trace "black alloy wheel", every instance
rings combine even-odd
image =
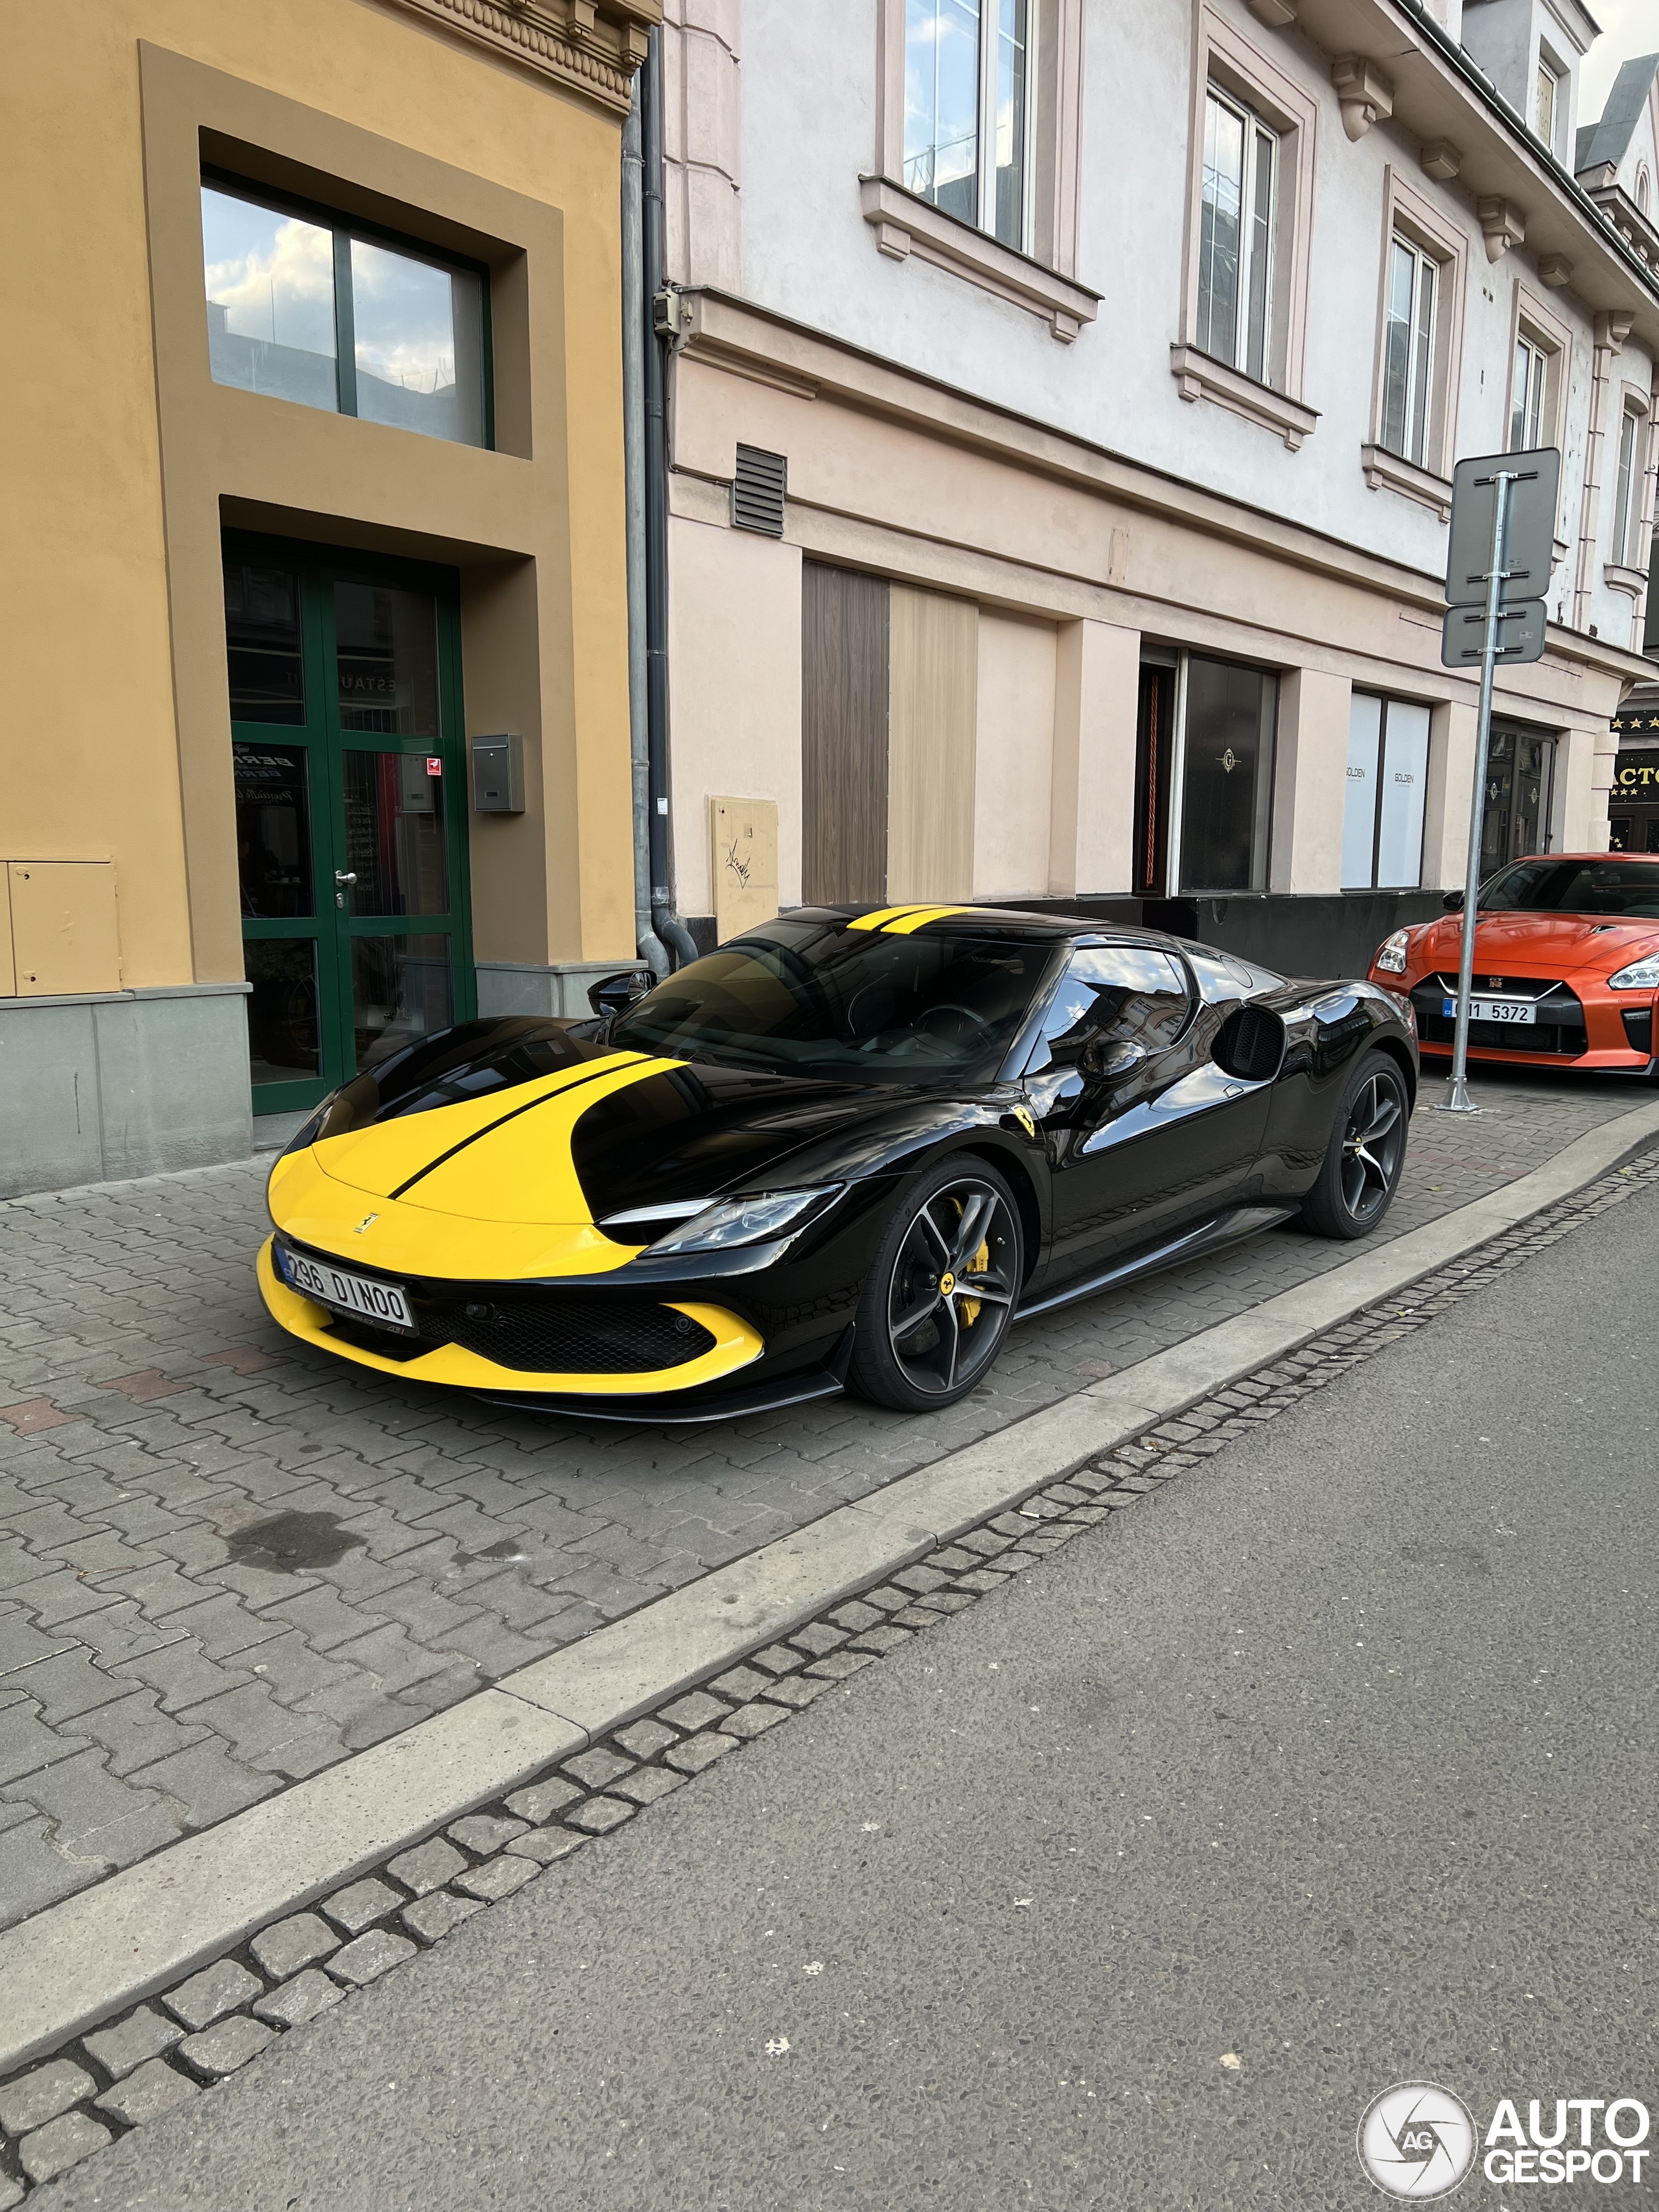
[[[921,1412],[949,1407],[968,1394],[990,1369],[1010,1325],[1023,1274],[1023,1244],[1018,1209],[1005,1179],[987,1162],[959,1156],[939,1164],[907,1193],[890,1223],[860,1298],[850,1381],[862,1396],[901,1411]]]
[[[1346,1086],[1319,1180],[1303,1203],[1303,1219],[1316,1234],[1343,1240],[1357,1239],[1372,1231],[1386,1213],[1400,1179],[1406,1152],[1410,1105],[1405,1080],[1396,1062],[1389,1054],[1373,1049],[1363,1057]]]

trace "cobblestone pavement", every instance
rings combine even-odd
[[[1650,1152],[1414,1285],[1407,1300],[1392,1297],[1042,1489],[938,1551],[615,1734],[321,1900],[268,1927],[172,1989],[0,2084],[0,2212],[131,2130],[173,2112],[234,2074],[289,2031],[302,2027],[596,1839],[612,1833],[711,1765],[848,1683],[849,1678],[1042,1562],[1070,1541],[1427,1325],[1455,1303],[1483,1291],[1600,1214],[1659,1188],[1659,1158]]]
[[[1287,1231],[1016,1330],[990,1383],[944,1417],[906,1418],[843,1400],[698,1432],[597,1430],[485,1407],[465,1396],[339,1366],[289,1340],[265,1317],[252,1279],[267,1162],[253,1162],[0,1205],[0,1926],[388,1735],[657,1596],[1097,1380],[1342,1262],[1346,1250]],[[1385,1233],[1399,1235],[1532,1170],[1586,1130],[1644,1102],[1634,1085],[1528,1074],[1481,1086],[1496,1111],[1465,1122],[1419,1110],[1405,1179]]]

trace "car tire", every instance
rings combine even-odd
[[[1371,1233],[1387,1213],[1404,1168],[1410,1107],[1407,1081],[1396,1061],[1387,1053],[1372,1048],[1359,1060],[1345,1085],[1318,1179],[1301,1203],[1301,1221],[1314,1234],[1338,1240],[1353,1240]]]
[[[957,1153],[935,1163],[907,1188],[890,1219],[860,1297],[849,1385],[874,1404],[911,1413],[940,1410],[960,1401],[989,1373],[1009,1327],[1024,1274],[1023,1231],[1018,1205],[1004,1176],[980,1156]]]

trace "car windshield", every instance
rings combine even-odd
[[[1517,862],[1498,874],[1480,891],[1479,902],[1481,912],[1540,912],[1648,920],[1659,918],[1659,863],[1634,860],[1534,858]]]
[[[848,928],[843,924],[774,922],[687,966],[654,988],[617,1021],[610,1036],[612,1047],[855,1081],[973,1081],[994,1077],[1062,957],[1063,946],[964,931],[899,937]]]

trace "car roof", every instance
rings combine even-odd
[[[1600,850],[1593,851],[1535,854],[1519,856],[1517,861],[1508,865],[1520,865],[1526,861],[1539,860],[1595,863],[1613,861],[1622,865],[1627,861],[1659,866],[1659,854],[1643,854]]]

